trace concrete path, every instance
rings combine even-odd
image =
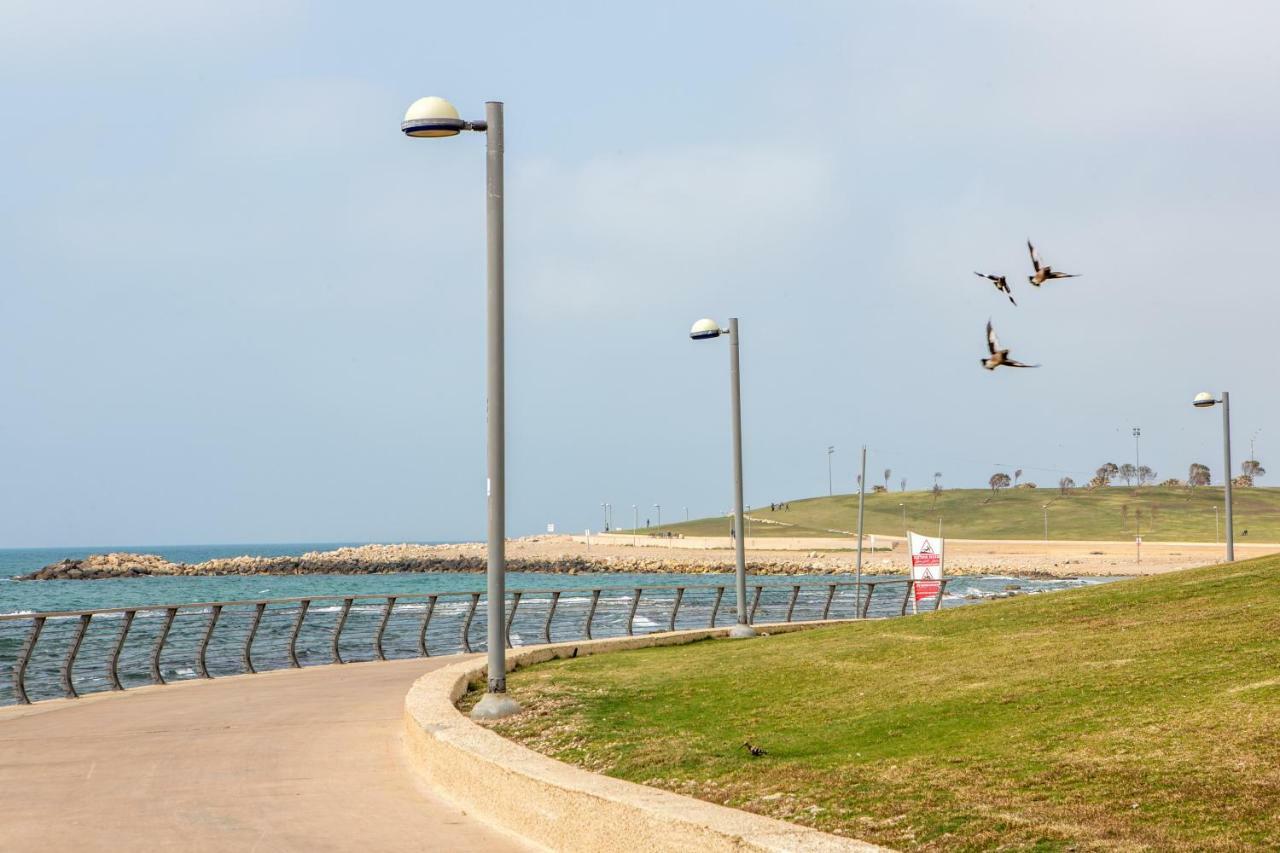
[[[320,667],[194,682],[0,709],[0,851],[180,850],[185,851],[482,851],[528,850],[520,841],[476,821],[421,788],[404,763],[400,737],[404,698],[415,678],[459,657]]]

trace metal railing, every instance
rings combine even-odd
[[[92,610],[0,615],[0,706],[85,693],[290,667],[471,652],[485,649],[486,609],[479,591],[382,595],[357,595],[156,605]],[[505,627],[508,647],[733,624],[736,608],[731,585],[683,585],[521,590],[508,594]],[[870,618],[906,615],[914,583],[907,579],[754,584],[748,591],[749,621],[759,625],[832,618]],[[946,580],[927,609],[940,609]]]

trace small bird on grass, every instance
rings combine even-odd
[[[1067,274],[1053,270],[1050,266],[1044,264],[1038,252],[1028,239],[1027,243],[1034,269],[1034,275],[1028,277],[1029,282],[1033,285],[1038,287],[1048,280],[1075,277],[1079,277],[1078,274]]]
[[[975,271],[975,275],[991,280],[998,291],[1004,292],[1015,307],[1017,304],[1012,295],[1005,276],[1001,275],[985,274]]]
[[[1020,368],[1035,368],[1041,366],[1037,364],[1027,364],[1008,358],[1009,349],[1001,349],[999,341],[989,320],[986,326],[987,339],[990,356],[984,359],[979,359],[982,366],[989,371],[993,371],[999,366],[1004,366]]]
[[[767,751],[760,747],[753,745],[748,741],[744,741],[742,745],[753,757],[760,757],[768,754]]]

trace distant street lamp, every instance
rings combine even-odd
[[[456,108],[442,97],[424,97],[410,105],[400,126],[403,133],[413,138],[452,137],[464,130],[486,133],[487,351],[487,484],[488,514],[487,606],[487,691],[471,713],[472,717],[493,719],[519,712],[520,706],[506,695],[505,660],[505,423],[504,400],[504,308],[503,103],[494,101],[485,103],[485,121],[462,121]]]
[[[750,626],[746,604],[745,538],[743,484],[741,407],[738,318],[729,318],[729,329],[721,329],[716,320],[702,319],[694,323],[690,331],[690,337],[694,340],[709,340],[724,334],[729,335],[731,390],[734,497],[735,590],[737,601],[737,624],[728,632],[731,638],[740,639],[756,636],[755,630]]]
[[[1193,406],[1200,408],[1208,408],[1218,404],[1223,406],[1224,487],[1225,497],[1226,559],[1228,563],[1234,560],[1234,537],[1232,495],[1232,468],[1230,438],[1230,421],[1229,392],[1223,391],[1220,399],[1215,399],[1210,392],[1199,392],[1193,400]]]
[[[638,505],[632,505],[634,518],[633,523],[633,547],[638,546]]]
[[[688,522],[689,520],[689,508],[686,506],[683,507],[685,517],[685,521]]]
[[[605,532],[609,532],[609,521],[608,504],[602,501],[601,505],[604,521],[604,528]]]
[[[829,496],[833,496],[832,458],[835,451],[834,446],[828,446],[827,450],[828,464]]]
[[[652,506],[654,506],[656,513],[657,527],[659,528],[662,526],[661,521],[661,505],[656,503]]]
[[[902,521],[904,530],[904,534],[908,532],[907,516],[906,515],[905,503],[900,502],[899,504],[902,514]]]
[[[1135,475],[1138,479],[1138,485],[1142,486],[1142,478],[1140,472],[1141,468],[1140,459],[1140,447],[1141,427],[1132,427],[1132,434],[1135,439]]]
[[[1049,506],[1047,503],[1042,505],[1044,516],[1044,542],[1047,549],[1048,546],[1049,535],[1048,530],[1048,515],[1047,511]]]

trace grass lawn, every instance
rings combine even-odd
[[[907,850],[1280,849],[1280,558],[1270,557],[1089,588],[1006,600],[911,618],[867,622],[746,641],[714,641],[546,663],[513,673],[508,688],[527,711],[494,728],[549,755],[596,771]],[[740,746],[745,739],[768,750],[756,759]]]
[[[1092,490],[1078,489],[1064,497],[1055,489],[1004,489],[994,498],[990,490],[968,489],[945,490],[935,503],[932,493],[919,491],[866,495],[865,529],[869,534],[903,535],[902,503],[906,506],[907,524],[922,533],[936,532],[939,516],[943,519],[945,535],[958,538],[987,539],[1041,539],[1044,534],[1044,504],[1049,504],[1049,535],[1054,540],[1129,540],[1139,532],[1148,541],[1215,541],[1215,506],[1222,507],[1223,489],[1210,487],[1193,489],[1148,486],[1143,488],[1111,487]],[[768,505],[752,508],[747,515],[780,524],[752,523],[750,536],[833,536],[832,531],[856,531],[857,521],[857,494],[790,501],[788,511],[771,511]],[[1237,542],[1280,542],[1280,488],[1236,488],[1233,495]],[[714,517],[644,529],[641,533],[670,531],[690,536],[727,536],[729,518]],[[1221,536],[1225,536],[1225,514],[1220,514]]]

